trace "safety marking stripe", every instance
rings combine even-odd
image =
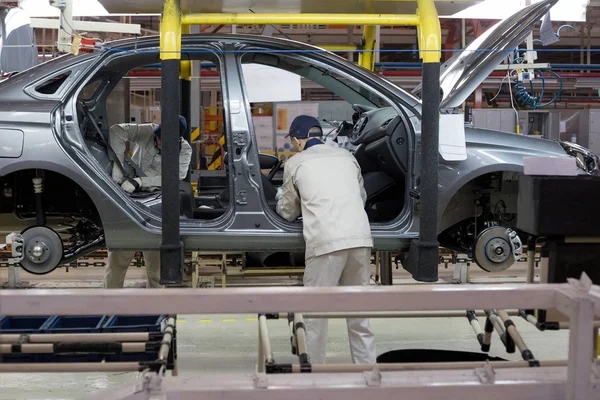
[[[209,319],[202,319],[204,320],[199,320],[199,322],[205,323],[209,323],[213,321]]]
[[[177,319],[176,322],[179,323],[183,323],[187,321],[184,319]]]
[[[223,319],[222,322],[236,322],[236,320],[234,319]]]
[[[258,321],[258,318],[254,317],[255,318],[246,318],[246,321]]]

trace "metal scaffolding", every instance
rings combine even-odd
[[[584,275],[581,279],[562,284],[476,285],[453,286],[423,285],[408,287],[268,288],[227,289],[200,291],[192,289],[116,289],[111,291],[67,290],[0,290],[0,315],[84,315],[93,309],[95,313],[116,313],[123,315],[170,314],[226,314],[259,313],[259,349],[255,374],[203,375],[181,378],[167,376],[163,373],[148,372],[133,382],[95,394],[91,399],[146,399],[155,398],[186,399],[192,398],[215,399],[247,398],[252,399],[300,399],[304,397],[330,399],[367,397],[371,400],[393,398],[430,399],[434,398],[463,399],[468,395],[476,398],[545,399],[585,400],[598,398],[600,381],[594,320],[600,318],[600,289]],[[468,310],[475,309],[498,310],[496,314],[506,327],[506,331],[522,354],[523,361],[479,363],[382,363],[368,366],[339,364],[323,365],[308,365],[301,312],[305,317],[347,317],[349,312],[375,316],[404,317],[401,311]],[[535,360],[503,309],[555,309],[568,316],[570,324],[568,360]],[[267,317],[283,311],[294,315],[288,318],[299,362],[277,370],[268,336]],[[24,366],[4,364],[2,372],[24,371]],[[53,373],[63,369],[73,371],[76,367],[68,365],[53,366]],[[131,370],[135,365],[125,362],[121,370]],[[85,365],[86,371],[108,367]],[[475,329],[478,337],[482,329]],[[392,311],[388,316],[381,311]]]

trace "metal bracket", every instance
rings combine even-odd
[[[246,190],[242,190],[236,193],[236,202],[241,205],[247,205],[247,199],[246,195],[247,191]]]
[[[368,387],[377,387],[381,386],[382,376],[379,369],[377,365],[375,365],[375,366],[372,370],[363,372],[363,376]]]
[[[454,272],[452,282],[455,283],[469,283],[469,270],[470,268],[469,263],[467,260],[468,256],[465,254],[458,254],[456,261],[454,265]]]
[[[8,258],[8,265],[15,265],[19,263],[23,260],[24,256],[24,240],[21,234],[15,233],[13,232],[7,236],[7,245],[11,245],[11,252],[12,258]]]
[[[515,231],[509,228],[506,229],[506,234],[507,234],[509,238],[509,242],[513,252],[513,256],[515,260],[515,261],[519,261],[521,259],[523,246],[521,241],[519,237]]]
[[[255,387],[260,389],[264,389],[268,388],[268,377],[266,373],[259,373],[257,372],[254,377],[254,385]]]
[[[495,382],[495,372],[492,367],[488,360],[484,368],[476,368],[475,370],[475,374],[483,384],[494,384]]]
[[[241,146],[245,146],[246,144],[246,133],[244,132],[237,132],[233,134],[233,143],[236,145]]]

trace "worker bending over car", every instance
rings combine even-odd
[[[120,163],[113,162],[112,178],[125,192],[130,193],[141,191],[155,191],[161,187],[161,125],[150,123],[146,124],[121,124],[113,125],[109,131],[109,143]],[[115,251],[108,249],[108,262],[104,279],[104,288],[123,288],[128,268],[136,251],[124,250]],[[179,180],[183,180],[188,172],[192,155],[192,149],[190,145],[183,137],[187,129],[187,123],[184,117],[179,116],[179,141],[180,145],[179,160]],[[143,255],[146,266],[147,284],[150,288],[160,288],[160,251],[143,251]],[[125,151],[127,142],[133,143],[134,147],[131,159],[126,159]],[[134,177],[128,177],[123,175],[126,163],[134,171]]]
[[[277,213],[288,221],[294,221],[301,216],[303,220],[303,234],[306,241],[304,287],[320,287],[369,285],[370,277],[370,258],[373,245],[368,217],[365,210],[366,194],[359,164],[351,153],[341,148],[325,145],[322,140],[323,133],[319,121],[312,116],[300,115],[292,122],[288,136],[297,153],[285,163],[283,183],[277,194]],[[368,319],[348,318],[347,323],[352,362],[362,364],[376,364],[376,348],[373,334]],[[325,363],[328,319],[306,319],[307,348],[311,364]]]

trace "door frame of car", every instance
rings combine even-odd
[[[251,146],[244,149],[248,153],[247,161],[258,166],[258,149],[250,109],[250,104],[244,83],[241,59],[244,54],[241,50],[245,48],[251,48],[253,52],[262,47],[253,45],[237,46],[238,51],[225,53],[228,89],[234,89],[234,93],[229,92],[230,110],[232,121],[238,113],[240,126],[251,142]],[[418,230],[415,226],[415,215],[416,205],[413,198],[407,195],[407,204],[399,217],[390,223],[371,223],[372,234],[376,243],[374,247],[384,249],[397,249],[399,245],[398,240],[406,239],[407,245]],[[293,235],[303,243],[301,232],[303,226],[299,223],[287,222],[282,219],[268,206],[262,190],[262,184],[251,164],[245,169],[250,171],[247,181],[240,186],[236,186],[236,190],[248,190],[248,182],[252,187],[259,188],[259,193],[252,191],[253,199],[261,206],[253,211],[261,214],[261,219],[265,218],[278,228]],[[389,102],[396,110],[409,130],[409,135],[413,144],[415,140],[415,130],[409,115],[404,107],[402,100],[389,91],[376,90],[362,82],[354,75],[346,71],[335,63],[333,59],[326,63],[313,59],[308,60],[306,56],[301,54],[286,53],[286,56],[291,57],[312,63],[334,71],[375,93]],[[416,156],[413,145],[411,149],[409,168],[407,179],[407,185],[413,187],[414,167]],[[244,158],[238,160],[240,168],[244,168]],[[276,231],[269,231],[268,234],[279,235]],[[232,134],[235,141],[236,131],[227,133]],[[267,54],[269,49],[263,48]]]

